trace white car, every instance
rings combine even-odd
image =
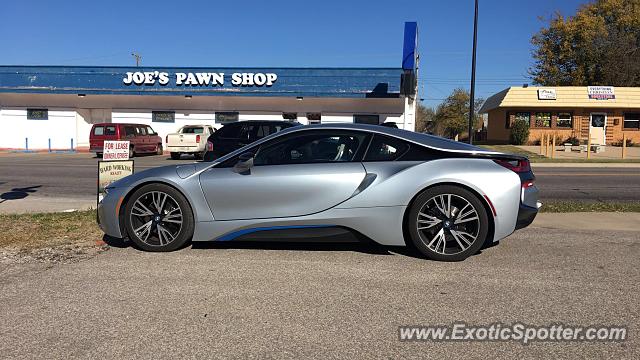
[[[180,159],[182,154],[193,154],[197,159],[201,159],[204,155],[206,151],[207,138],[216,131],[211,125],[187,125],[179,129],[176,133],[168,134],[166,137],[166,147],[170,154],[172,159]]]

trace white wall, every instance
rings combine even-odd
[[[48,149],[48,142],[51,138],[51,147],[54,149],[70,149],[71,145],[71,139],[74,139],[74,148],[77,144],[76,133],[76,111],[71,109],[48,109],[48,120],[27,120],[27,108],[2,108],[0,111],[0,148],[19,149],[25,149],[25,138],[28,138],[28,143],[29,149]]]

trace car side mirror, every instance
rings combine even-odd
[[[234,171],[241,174],[248,174],[253,166],[255,154],[251,152],[245,152],[247,153],[243,153],[238,157],[238,161],[234,167]]]

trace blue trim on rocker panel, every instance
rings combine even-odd
[[[263,231],[277,230],[290,229],[317,228],[335,227],[337,225],[295,225],[291,226],[282,226],[262,227],[252,228],[235,231],[219,237],[216,241],[229,241],[241,236],[252,233]]]

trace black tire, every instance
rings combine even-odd
[[[126,230],[130,240],[134,243],[136,247],[145,251],[158,252],[164,252],[173,251],[181,248],[191,240],[194,230],[194,220],[193,213],[189,204],[185,197],[177,190],[167,185],[158,183],[143,186],[134,192],[127,202],[123,215],[125,223]],[[149,206],[146,207],[153,210],[153,214],[148,216],[135,216],[131,213],[136,205],[136,211],[139,211],[135,201],[139,200],[143,203],[153,196],[152,193],[156,194],[160,193],[168,195],[163,203],[162,211],[158,212]],[[140,235],[136,234],[134,226],[140,227],[140,223],[144,225],[147,221],[151,221],[149,233],[147,237],[143,240],[144,230],[140,231]],[[182,222],[179,227],[173,223],[170,223],[169,216],[173,220],[177,220],[175,208],[179,208]],[[164,230],[169,232],[171,236],[164,235],[165,240],[174,236],[172,240],[163,244],[162,237],[157,235],[161,231],[160,226]],[[161,215],[159,221],[156,216]]]
[[[204,159],[206,152],[205,150],[204,152],[202,152],[194,153],[194,157],[197,161],[198,160]]]
[[[103,156],[104,155],[100,152],[97,152],[96,155],[97,158],[102,158]]]
[[[163,153],[163,148],[162,144],[158,144],[156,150],[156,155],[163,155],[164,151]]]
[[[461,261],[478,252],[485,242],[488,233],[489,225],[488,215],[483,203],[475,194],[461,187],[449,185],[440,185],[426,190],[417,196],[409,210],[407,225],[412,242],[420,252],[430,259],[441,261]],[[438,199],[451,204],[448,216],[434,204]],[[458,218],[462,209],[466,213],[471,210],[475,210],[475,213]],[[420,226],[427,229],[418,230],[420,215]],[[464,222],[456,223],[460,220],[473,219]],[[447,209],[448,205],[444,204],[443,209]],[[466,204],[470,205],[474,209],[468,208]],[[462,240],[461,231],[465,234]],[[440,248],[439,244],[443,244],[440,252]],[[475,234],[475,240],[471,240]]]
[[[170,153],[171,159],[175,160],[179,160],[181,157],[181,153],[176,152],[172,152]]]

